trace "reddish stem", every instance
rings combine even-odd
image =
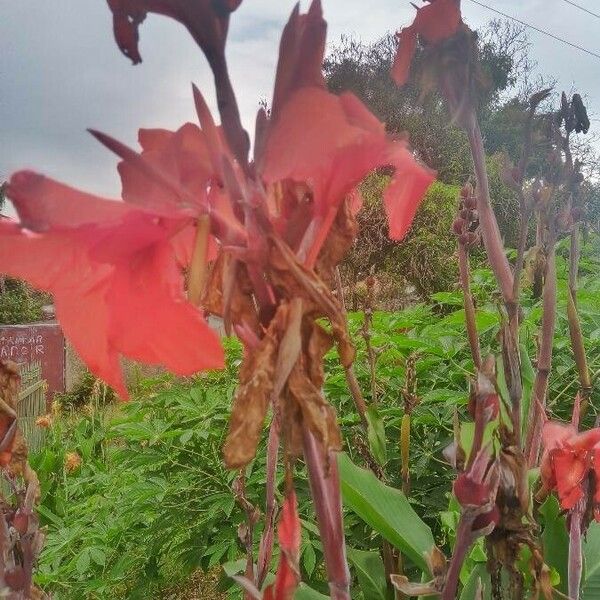
[[[537,361],[537,369],[529,415],[529,421],[530,425],[526,442],[525,451],[529,465],[533,467],[537,463],[541,441],[541,430],[545,417],[546,396],[549,376],[551,368],[553,344],[556,319],[556,293],[557,289],[555,253],[555,240],[552,235],[549,245],[546,267],[542,304],[543,311],[540,335],[540,346]]]
[[[457,591],[460,572],[468,551],[473,541],[472,529],[473,519],[465,517],[464,512],[460,518],[457,530],[456,540],[452,557],[449,564],[443,591],[441,595],[441,600],[455,600]]]
[[[513,276],[504,248],[494,212],[491,205],[489,184],[485,160],[485,152],[481,133],[475,113],[473,111],[469,119],[469,123],[466,129],[471,149],[477,186],[477,207],[483,240],[492,270],[498,282],[504,301],[508,304],[513,302]]]
[[[582,538],[581,534],[583,515],[585,511],[585,501],[581,499],[570,513],[569,542],[568,573],[568,594],[570,600],[578,600],[582,575],[583,564],[582,549]]]
[[[266,501],[265,529],[261,538],[258,557],[256,583],[259,590],[262,586],[269,569],[273,549],[274,539],[276,503],[275,502],[276,474],[280,436],[280,424],[278,414],[274,414],[273,420],[270,429],[267,450],[267,456]]]
[[[329,582],[330,596],[333,600],[350,600],[349,586],[350,580],[346,557],[341,500],[340,485],[336,454],[332,451],[327,454],[322,444],[317,440],[309,429],[305,427],[303,437],[304,458],[308,469],[310,487],[318,523]],[[326,455],[327,461],[323,460]]]

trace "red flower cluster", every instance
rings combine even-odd
[[[416,162],[405,142],[388,137],[382,125],[353,94],[335,95],[327,91],[321,70],[327,29],[317,0],[303,16],[295,8],[282,36],[271,115],[259,111],[253,164],[247,165],[230,147],[221,128],[216,126],[198,90],[194,92],[201,127],[188,123],[177,131],[140,130],[141,154],[104,135],[93,132],[98,139],[121,157],[122,202],[111,201],[80,192],[35,173],[21,172],[12,176],[7,191],[21,220],[0,222],[0,272],[29,280],[33,285],[54,294],[58,319],[77,350],[92,370],[125,397],[127,393],[119,366],[120,354],[143,362],[164,365],[178,375],[223,366],[223,353],[216,335],[211,331],[197,307],[186,301],[183,272],[189,267],[199,220],[208,219],[215,249],[226,247],[245,262],[259,305],[274,297],[265,278],[266,234],[278,235],[310,269],[313,265],[343,202],[371,170],[388,165],[396,169],[384,197],[392,238],[400,239],[407,231],[434,174]],[[124,9],[129,18],[122,27],[135,27],[129,17],[137,6],[141,18],[153,3],[140,0],[110,0],[116,20]],[[213,2],[156,2],[171,8],[190,29],[193,23],[182,5],[202,7]],[[227,4],[232,11],[238,3]]]
[[[591,489],[593,495],[595,520],[600,521],[600,487],[597,482],[600,481],[600,427],[584,432],[578,433],[575,425],[566,425],[549,421],[544,426],[542,438],[544,449],[540,466],[542,482],[546,490],[553,490],[557,492],[562,510],[571,510],[585,494],[585,482],[592,473],[595,484]]]

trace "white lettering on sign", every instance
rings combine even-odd
[[[45,346],[43,336],[39,334],[35,335],[20,334],[14,336],[10,335],[6,335],[0,336],[0,359],[9,359],[17,362],[41,359],[45,354]]]

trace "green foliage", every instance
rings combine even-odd
[[[243,549],[236,535],[244,516],[231,495],[232,474],[224,469],[220,455],[239,363],[240,347],[228,343],[228,369],[191,380],[160,379],[141,383],[133,403],[86,409],[87,413],[59,419],[50,433],[49,445],[32,460],[42,483],[41,518],[49,530],[37,579],[60,600],[157,597],[158,590],[181,580],[196,568],[207,570],[227,562],[230,574],[243,569]],[[405,552],[407,575],[418,580],[424,567],[422,552],[435,543],[449,552],[455,533],[459,507],[449,500],[453,474],[440,454],[452,439],[452,417],[457,408],[466,424],[469,379],[475,372],[465,336],[461,294],[457,292],[434,293],[431,304],[418,304],[400,311],[374,313],[372,339],[376,352],[376,411],[372,411],[370,439],[362,430],[335,351],[327,354],[325,394],[338,410],[347,452],[340,459],[346,530],[352,566],[354,597],[369,600],[381,596],[379,553],[383,537]],[[558,247],[558,318],[549,396],[549,407],[559,418],[568,419],[578,385],[566,323],[567,241]],[[578,306],[592,372],[600,369],[600,240],[592,236],[583,250]],[[296,480],[303,528],[301,550],[302,598],[326,592],[320,543],[303,469],[299,466]],[[484,355],[495,347],[499,324],[493,277],[487,269],[477,269],[473,275],[479,337]],[[401,495],[400,426],[404,414],[403,391],[409,358],[416,357],[417,393],[421,400],[411,413],[410,494]],[[532,301],[527,286],[524,291],[522,337],[523,357],[535,357],[536,333],[541,313],[539,301]],[[358,351],[355,370],[363,391],[370,390],[370,374],[361,332],[363,314],[349,314],[350,329]],[[264,507],[265,458],[263,445],[248,472],[247,493],[251,502]],[[564,536],[562,518],[544,508],[540,517],[544,539],[553,549]],[[472,598],[477,581],[468,576],[486,560],[480,543],[472,549],[461,578],[464,598]],[[385,472],[384,484],[359,467],[366,462],[362,447],[374,447]],[[557,578],[564,583],[564,546],[547,556]],[[589,550],[587,555],[586,587],[597,587],[596,551]],[[64,468],[66,453],[77,452],[83,460],[80,468],[69,473]],[[598,390],[594,389],[585,427],[591,425],[600,402]],[[224,573],[223,588],[239,594]],[[532,371],[528,367],[525,389],[530,390]],[[366,584],[375,588],[375,597],[364,593]],[[257,527],[254,540],[260,539],[261,525]]]
[[[17,324],[33,322],[41,320],[43,315],[42,311],[42,307],[48,303],[48,296],[35,292],[25,283],[18,280],[8,278],[1,281],[2,276],[0,274],[0,324]]]
[[[80,409],[91,403],[96,407],[112,403],[118,398],[113,390],[96,377],[90,372],[86,370],[71,391],[54,395],[54,400],[59,402],[62,408],[67,409]]]

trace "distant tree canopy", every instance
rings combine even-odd
[[[428,165],[437,171],[438,181],[452,187],[432,189],[417,219],[419,233],[411,234],[405,242],[406,252],[396,245],[374,240],[378,237],[375,229],[383,227],[382,210],[372,183],[366,183],[367,208],[361,219],[361,232],[356,247],[346,263],[345,275],[348,280],[363,275],[372,267],[412,285],[422,297],[447,288],[455,282],[455,261],[447,259],[456,246],[449,230],[456,204],[457,186],[464,184],[472,174],[471,155],[465,133],[453,123],[440,96],[435,92],[423,94],[424,81],[418,77],[422,54],[418,49],[410,81],[400,90],[390,78],[390,69],[396,50],[396,38],[391,34],[372,44],[366,44],[345,36],[327,57],[324,67],[329,88],[336,93],[352,91],[383,121],[390,132],[408,134],[413,151]],[[529,41],[524,28],[511,22],[494,20],[477,33],[481,52],[481,69],[484,91],[479,99],[480,122],[489,158],[493,202],[497,211],[499,224],[508,246],[515,246],[518,226],[518,203],[513,192],[502,183],[501,172],[506,161],[517,162],[521,156],[523,132],[529,95],[543,88],[552,87],[553,82],[536,74],[535,67],[528,58]],[[553,118],[557,103],[557,93],[542,108],[535,122],[530,176],[543,176],[548,166],[548,145],[544,130],[547,119]],[[588,140],[577,143],[578,156],[591,165],[598,161]],[[589,197],[598,201],[597,185],[590,184]],[[591,211],[597,221],[600,209],[594,207]]]

